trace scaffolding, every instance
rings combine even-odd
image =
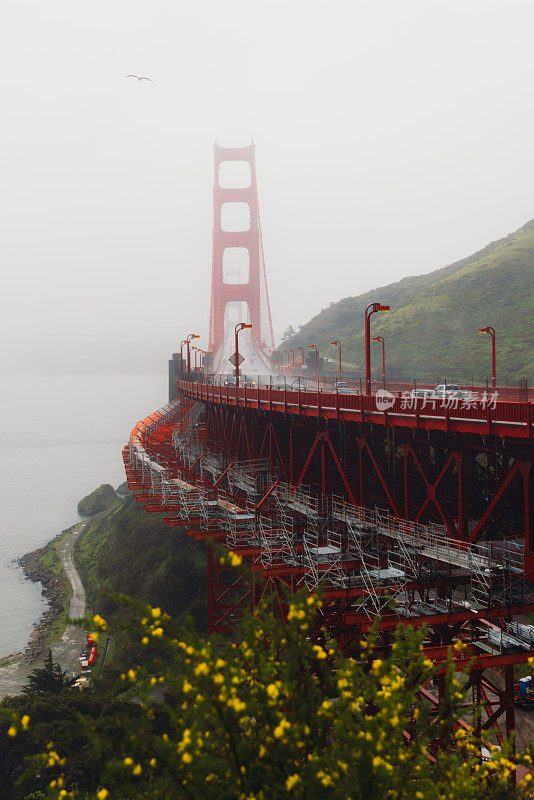
[[[258,515],[259,540],[260,552],[260,560],[265,569],[277,565],[286,564],[296,566],[299,562],[295,546],[295,537],[293,519],[283,508],[278,515]]]
[[[210,475],[212,479],[212,483],[215,483],[225,470],[226,466],[225,460],[222,455],[208,450],[202,460],[202,470]]]
[[[238,461],[233,464],[228,474],[228,481],[233,491],[239,490],[252,499],[258,496],[265,485],[266,480],[269,470],[269,463],[268,459],[252,459],[254,460]]]
[[[245,546],[259,546],[259,535],[257,531],[255,509],[254,505],[248,502],[239,506],[228,500],[223,500],[219,498],[219,505],[222,511],[221,520],[221,527],[226,533],[226,542],[229,547],[233,549]]]
[[[486,608],[495,605],[507,606],[520,604],[524,602],[526,589],[524,570],[524,542],[516,540],[492,540],[472,545],[470,550],[472,575],[471,582],[471,598],[473,603],[482,608]]]
[[[424,580],[464,574],[470,585],[470,603],[474,609],[498,605],[508,606],[524,602],[525,592],[523,543],[514,540],[488,541],[474,545],[453,539],[443,525],[425,525],[395,517],[386,510],[358,506],[339,496],[328,497],[312,493],[307,487],[277,481],[269,475],[268,459],[255,459],[231,463],[228,454],[207,447],[200,420],[201,408],[199,403],[179,408],[183,416],[173,425],[172,444],[179,450],[185,476],[196,463],[202,478],[198,486],[181,477],[171,477],[171,470],[148,455],[145,444],[153,426],[176,419],[178,405],[174,403],[157,412],[130,442],[129,453],[130,464],[149,493],[186,520],[195,521],[206,535],[224,534],[227,546],[233,549],[258,548],[260,564],[266,569],[284,565],[302,568],[302,582],[313,592],[321,582],[336,588],[362,587],[360,609],[369,617],[386,610],[402,617],[447,610],[443,600],[427,589],[419,601],[415,600],[415,587]],[[229,492],[204,486],[204,473],[214,485],[225,475]],[[255,503],[268,486],[274,487],[260,514],[256,509]]]

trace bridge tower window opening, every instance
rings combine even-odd
[[[247,302],[238,301],[227,303],[225,311],[224,327],[225,329],[225,339],[233,331],[236,324],[240,322],[244,322],[249,323],[250,319],[250,314]],[[242,335],[244,339],[250,335],[248,331],[244,331]]]
[[[250,254],[248,249],[244,247],[227,247],[223,252],[223,280],[225,284],[245,284],[249,283],[250,266]]]
[[[251,208],[248,202],[243,202],[231,201],[229,202],[222,202],[221,207],[220,218],[222,231],[238,233],[249,231],[251,227]]]

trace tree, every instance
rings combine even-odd
[[[74,679],[67,677],[67,672],[62,670],[59,663],[53,664],[52,653],[49,648],[45,658],[43,667],[33,670],[28,677],[28,682],[23,689],[23,693],[49,693],[58,694],[68,687],[72,686]]]
[[[38,767],[51,786],[51,797],[96,798],[100,800],[177,800],[201,797],[216,800],[434,800],[500,800],[510,797],[510,781],[515,769],[506,746],[501,749],[454,725],[454,715],[465,701],[451,667],[446,678],[444,707],[431,733],[426,709],[418,700],[419,689],[433,676],[433,666],[421,650],[422,633],[399,626],[390,656],[376,657],[373,633],[366,640],[362,659],[346,659],[324,631],[311,637],[321,604],[319,597],[302,594],[289,597],[286,624],[264,609],[244,622],[239,644],[218,639],[202,640],[192,631],[185,636],[162,610],[130,602],[130,608],[141,613],[129,629],[151,656],[147,667],[130,666],[120,680],[120,691],[138,699],[137,715],[115,703],[97,719],[79,719],[90,746],[76,749],[54,739],[44,748]],[[530,776],[526,777],[516,796],[526,798]],[[480,756],[483,742],[492,756],[482,763]],[[435,737],[445,745],[439,752],[431,746]],[[231,553],[232,564],[239,566],[239,557]],[[93,623],[108,626],[99,616]],[[521,763],[533,763],[528,754]]]
[[[297,335],[297,331],[290,323],[286,328],[282,336],[282,341],[285,341],[292,338]]]

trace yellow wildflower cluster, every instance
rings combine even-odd
[[[97,614],[93,616],[93,623],[99,628],[104,631],[107,629],[107,623],[105,619],[98,614]]]

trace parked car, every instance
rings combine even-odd
[[[234,387],[236,384],[236,380],[235,375],[229,374],[228,373],[225,377],[224,384],[226,386]]]

